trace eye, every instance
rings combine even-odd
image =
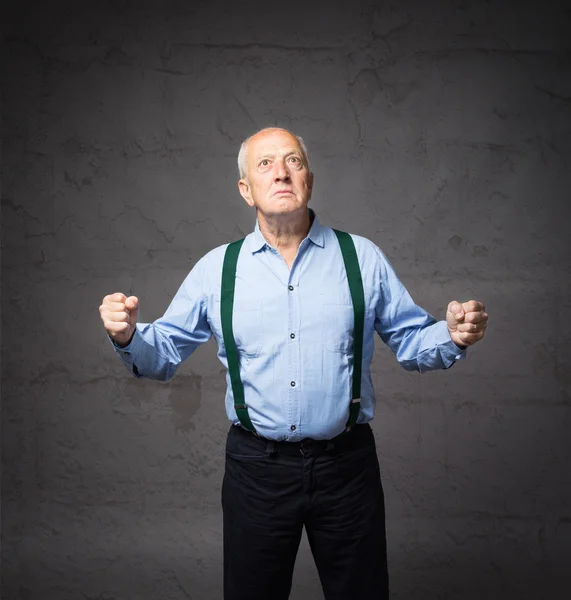
[[[259,166],[264,166],[264,167],[269,165],[269,160],[267,159],[263,159],[259,164]]]
[[[295,156],[291,156],[289,160],[293,162],[298,163],[300,162],[300,159],[299,158]]]

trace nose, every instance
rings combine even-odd
[[[286,181],[290,179],[290,174],[285,161],[283,160],[277,160],[275,164],[274,177],[275,181]]]

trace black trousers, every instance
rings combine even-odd
[[[230,427],[226,449],[226,467],[222,490],[224,541],[224,600],[288,600],[295,561],[304,525],[326,600],[386,600],[388,596],[384,500],[373,433],[369,425],[358,425],[350,432],[331,443],[306,440],[297,443],[271,442],[235,426]]]

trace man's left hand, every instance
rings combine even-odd
[[[485,311],[485,305],[481,302],[472,300],[467,302],[461,303],[454,301],[450,302],[447,309],[446,318],[448,328],[452,341],[459,346],[471,346],[483,338],[486,330],[488,319],[488,315]]]

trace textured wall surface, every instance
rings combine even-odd
[[[449,300],[482,299],[491,317],[487,338],[451,370],[422,375],[405,372],[380,342],[373,367],[378,400],[374,424],[386,494],[389,555],[393,597],[399,600],[564,598],[571,584],[571,317],[570,239],[571,141],[571,15],[564,2],[452,1],[348,2],[210,2],[23,2],[17,14],[4,8],[2,197],[2,502],[3,598],[10,600],[220,599],[222,566],[220,491],[227,420],[223,408],[224,376],[212,342],[195,352],[169,384],[134,379],[114,355],[97,312],[103,295],[117,291],[139,295],[142,322],[160,317],[190,268],[207,250],[250,232],[256,218],[238,194],[235,160],[241,139],[261,127],[274,124],[291,128],[306,139],[317,180],[312,204],[323,223],[369,237],[385,251],[416,301],[440,319]],[[296,567],[292,600],[323,598],[313,562],[305,540]]]

